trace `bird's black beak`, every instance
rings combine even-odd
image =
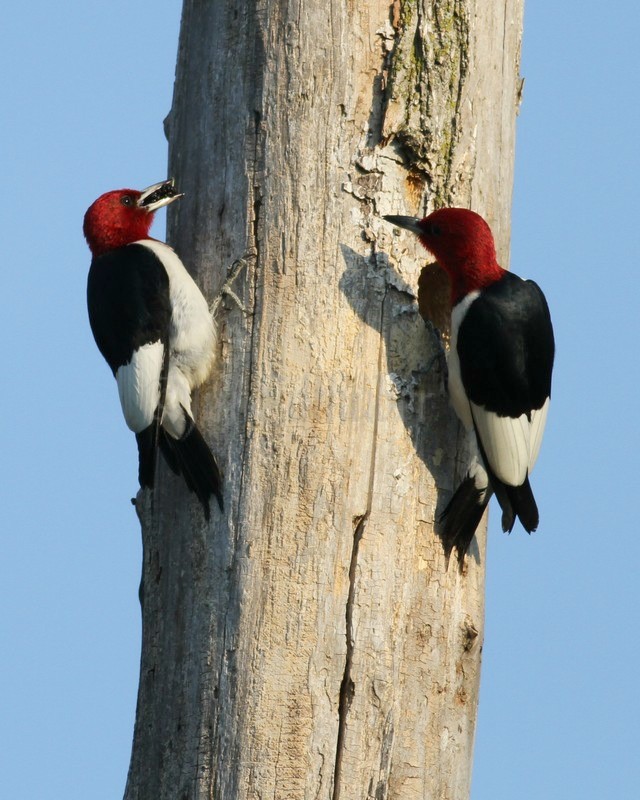
[[[414,217],[399,215],[384,215],[383,218],[387,221],[399,227],[407,229],[417,235],[420,235],[424,232],[419,228],[420,219]]]
[[[137,205],[149,212],[154,212],[160,208],[169,204],[183,196],[183,193],[178,192],[175,188],[173,178],[150,186],[142,192]]]

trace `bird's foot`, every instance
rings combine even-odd
[[[211,315],[215,316],[223,297],[226,296],[230,298],[245,315],[249,313],[237,294],[231,288],[233,284],[240,272],[247,264],[246,260],[242,258],[236,260],[228,269],[226,278],[221,288],[209,308]]]

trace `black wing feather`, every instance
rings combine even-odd
[[[551,378],[555,346],[549,311],[544,295],[534,281],[525,281],[507,271],[501,280],[484,290],[479,298],[472,303],[460,326],[458,337],[458,351],[462,381],[468,397],[474,403],[502,416],[517,417],[543,406],[551,391]]]
[[[158,341],[168,344],[171,316],[168,275],[156,255],[143,245],[131,244],[93,258],[88,278],[87,297],[90,324],[97,346],[115,375],[118,368],[130,362],[133,353],[141,346]]]
[[[160,400],[151,425],[136,435],[139,454],[139,481],[141,486],[153,488],[154,482],[161,422],[165,397],[170,353],[169,342],[171,311],[168,274],[156,255],[143,245],[133,244],[109,252],[94,258],[88,275],[87,298],[90,324],[97,346],[115,375],[120,367],[129,363],[135,351],[143,345],[161,341],[165,349],[160,377]]]

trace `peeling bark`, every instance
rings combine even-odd
[[[434,522],[464,469],[467,445],[445,395],[441,336],[418,315],[417,289],[426,254],[379,218],[384,213],[421,213],[443,204],[472,206],[492,224],[504,266],[507,260],[522,4],[488,0],[422,0],[411,2],[185,0],[173,106],[165,125],[170,143],[170,172],[186,195],[171,211],[169,238],[211,299],[235,260],[247,262],[235,286],[250,314],[224,301],[217,318],[220,336],[218,369],[195,403],[198,419],[223,467],[226,511],[206,524],[195,501],[168,470],[161,470],[153,508],[146,494],[139,497],[144,552],[143,635],[139,699],[126,800],[278,798],[376,798],[464,798],[469,791],[483,627],[484,533],[474,543],[462,572],[446,561]]]

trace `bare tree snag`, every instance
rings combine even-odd
[[[170,239],[212,300],[233,261],[246,260],[235,287],[250,313],[224,301],[219,312],[219,369],[196,403],[200,424],[224,469],[225,516],[213,508],[210,526],[180,481],[163,469],[153,504],[143,495],[138,504],[144,544],[143,635],[139,700],[126,800],[169,800],[262,798],[339,800],[436,798],[461,800],[469,793],[483,626],[484,535],[473,546],[462,571],[447,561],[433,521],[448,499],[464,465],[466,445],[445,394],[441,338],[420,317],[415,296],[426,253],[379,218],[384,213],[420,214],[440,204],[471,206],[491,222],[503,265],[507,263],[522,0],[386,0],[297,0],[185,0],[173,107],[167,121],[171,173],[186,196],[171,210]]]

